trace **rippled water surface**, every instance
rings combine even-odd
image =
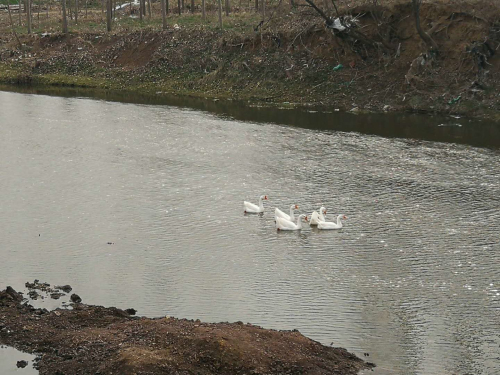
[[[461,143],[441,143],[423,139],[394,138],[328,129],[328,123],[359,129],[365,117],[335,114],[325,115],[322,126],[297,127],[279,124],[279,112],[271,122],[248,122],[196,110],[164,105],[138,105],[78,98],[65,98],[0,92],[0,285],[22,289],[25,281],[37,279],[55,284],[70,284],[86,303],[137,308],[142,315],[199,318],[206,321],[244,321],[275,329],[299,329],[303,334],[327,345],[341,346],[362,356],[367,351],[380,374],[500,374],[500,154],[497,147],[479,148],[467,145],[467,133],[460,133]],[[323,204],[328,210],[327,219],[341,213],[348,216],[343,230],[321,232],[307,227],[300,232],[277,233],[274,227],[273,208],[285,208],[298,203],[300,212],[309,213]],[[270,197],[263,216],[243,215],[243,200],[255,201],[263,193]],[[391,117],[391,127],[406,129],[403,120]],[[455,121],[446,124],[453,142]],[[429,118],[421,117],[424,128]]]

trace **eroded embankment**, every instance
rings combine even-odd
[[[364,5],[340,11],[357,19],[350,31],[339,31],[326,28],[324,22],[310,11],[296,10],[277,13],[261,32],[250,29],[233,29],[222,32],[200,25],[162,31],[146,30],[108,34],[85,33],[65,35],[55,33],[44,35],[22,36],[23,50],[8,33],[0,37],[0,81],[5,83],[82,86],[153,93],[171,93],[275,103],[311,104],[348,110],[355,109],[371,111],[391,110],[465,114],[471,116],[499,118],[500,102],[500,10],[486,1],[467,2],[443,2],[423,3],[420,12],[422,27],[438,45],[438,51],[431,52],[417,32],[410,1],[384,2],[390,5]]]
[[[44,309],[37,309],[26,303],[22,295],[9,287],[0,292],[0,344],[12,346],[20,350],[39,355],[37,366],[42,374],[201,374],[357,374],[361,369],[373,367],[344,349],[327,347],[305,337],[297,331],[281,331],[267,330],[253,325],[240,323],[204,323],[197,321],[169,318],[154,319],[130,316],[129,312],[112,307],[91,306],[77,302],[72,304],[73,309],[57,309],[50,312]],[[72,301],[80,300],[72,296]]]

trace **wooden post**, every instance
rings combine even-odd
[[[26,6],[27,24],[27,33],[30,34],[32,33],[31,16],[31,0],[26,0]]]
[[[112,0],[107,0],[107,10],[106,15],[107,27],[107,31],[110,32],[112,31]]]

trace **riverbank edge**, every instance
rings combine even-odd
[[[35,362],[40,374],[73,373],[77,372],[107,374],[116,373],[127,374],[174,373],[197,373],[226,375],[238,373],[267,374],[334,374],[353,375],[364,369],[370,369],[376,365],[364,361],[342,348],[327,347],[304,336],[296,330],[288,331],[269,330],[247,323],[204,323],[198,320],[179,319],[172,317],[149,318],[132,316],[137,312],[133,309],[122,310],[117,308],[88,305],[81,303],[81,298],[75,294],[71,295],[71,309],[56,309],[51,311],[41,308],[35,308],[19,293],[10,287],[0,291],[0,344],[10,346],[22,351],[37,355]],[[30,287],[30,296],[37,290],[64,296],[65,287],[71,292],[71,286],[55,287],[36,281]]]
[[[25,69],[8,64],[0,62],[0,84],[16,88],[29,87],[42,89],[63,88],[85,89],[112,92],[128,93],[136,95],[145,95],[158,98],[171,96],[213,100],[229,101],[249,106],[279,108],[314,109],[322,111],[337,111],[357,113],[383,113],[420,114],[442,116],[459,116],[476,120],[491,120],[500,123],[500,113],[482,106],[480,101],[462,101],[463,107],[442,106],[437,108],[434,102],[429,105],[414,106],[410,104],[402,105],[391,100],[387,100],[383,105],[366,108],[362,106],[352,106],[344,102],[326,101],[322,98],[309,97],[308,101],[296,96],[289,96],[284,92],[277,96],[275,91],[267,91],[262,87],[257,94],[254,90],[250,96],[243,93],[235,93],[228,90],[221,89],[222,84],[205,86],[203,90],[192,90],[182,85],[182,80],[164,77],[161,83],[147,82],[140,84],[129,84],[117,77],[107,78],[62,74],[33,74]],[[288,91],[297,89],[297,85],[292,82],[282,87]],[[278,101],[274,99],[278,96],[282,98]]]

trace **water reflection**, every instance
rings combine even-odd
[[[37,375],[39,372],[33,368],[33,362],[36,356],[26,353],[24,353],[13,348],[0,345],[0,373],[3,375],[17,375],[21,374],[26,375]],[[28,364],[24,368],[16,366],[18,361],[26,361]]]
[[[245,121],[283,124],[317,130],[330,130],[352,132],[357,132],[387,137],[407,138],[410,144],[417,145],[421,140],[458,143],[481,147],[500,148],[500,124],[487,120],[471,120],[454,116],[435,116],[411,114],[367,114],[357,115],[340,112],[331,112],[332,108],[298,109],[292,109],[286,104],[279,109],[262,106],[250,106],[246,103],[223,100],[210,100],[201,98],[173,96],[137,94],[129,92],[114,92],[76,88],[70,88],[50,87],[44,88],[17,86],[0,86],[1,90],[71,97],[94,98],[125,103],[165,105],[201,110],[231,119]]]

